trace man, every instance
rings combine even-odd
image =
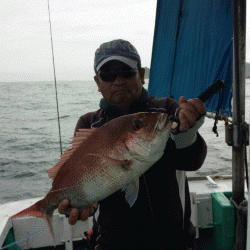
[[[124,192],[118,191],[99,203],[99,215],[93,226],[93,234],[90,238],[93,249],[113,250],[134,249],[186,249],[192,246],[192,238],[189,232],[191,227],[190,214],[189,193],[187,183],[183,182],[185,195],[184,200],[180,198],[179,189],[175,170],[196,170],[201,167],[206,155],[206,144],[197,131],[203,122],[206,111],[205,105],[198,99],[187,100],[182,96],[178,103],[169,97],[160,99],[148,96],[148,92],[143,87],[145,69],[141,68],[141,62],[140,57],[135,48],[129,42],[122,40],[116,40],[102,44],[95,54],[94,70],[96,74],[94,79],[103,97],[100,103],[100,109],[82,116],[76,126],[76,131],[80,128],[100,127],[114,118],[124,115],[137,112],[165,112],[172,116],[178,108],[180,125],[173,124],[171,136],[167,144],[162,158],[149,169],[139,180],[139,192],[137,200],[131,208],[126,201]],[[73,224],[79,219],[85,220],[95,212],[97,204],[79,212],[75,207],[71,210],[68,223]],[[59,206],[60,213],[66,213],[70,202],[64,199]]]

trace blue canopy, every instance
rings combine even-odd
[[[226,86],[223,92],[223,102],[221,108],[221,113],[231,115],[232,82],[233,76],[233,1],[217,0],[158,0],[157,7],[155,30],[149,84],[149,93],[154,96],[161,97],[171,96],[178,101],[180,96],[184,96],[189,99],[198,97],[200,93],[204,91],[218,79],[223,80]],[[207,111],[215,112],[220,101],[219,94],[217,94],[206,102]]]

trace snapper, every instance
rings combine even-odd
[[[64,199],[70,200],[71,206],[81,209],[104,199],[119,190],[124,191],[126,199],[131,207],[136,201],[139,189],[139,177],[144,173],[156,162],[160,159],[163,154],[166,143],[169,137],[172,123],[167,114],[161,113],[157,113],[141,112],[116,118],[99,128],[85,129],[80,129],[76,134],[72,141],[72,148],[63,154],[60,161],[53,167],[49,171],[49,177],[53,179],[52,187],[46,196],[35,204],[11,217],[12,219],[26,216],[39,217],[44,218],[47,222],[53,235],[52,219],[54,210],[58,207],[59,203]]]

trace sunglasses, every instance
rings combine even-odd
[[[132,69],[130,70],[123,70],[107,71],[99,72],[98,74],[100,77],[102,81],[107,82],[111,82],[115,81],[118,76],[118,75],[122,77],[127,79],[132,77],[136,75],[137,71]]]

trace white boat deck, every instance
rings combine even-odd
[[[189,188],[191,193],[195,193],[198,195],[215,193],[216,192],[231,192],[232,190],[232,180],[230,177],[218,178],[220,177],[213,178],[209,176],[208,175],[207,179],[191,178],[189,178]]]
[[[78,221],[74,226],[70,226],[67,221],[67,218],[63,215],[59,214],[57,210],[54,212],[53,221],[53,225],[55,237],[55,242],[44,219],[31,217],[18,218],[11,220],[10,217],[20,211],[30,206],[42,198],[33,198],[35,199],[30,199],[7,203],[0,205],[0,248],[1,248],[10,229],[13,227],[15,236],[15,240],[19,243],[17,245],[22,249],[36,248],[57,245],[61,245],[65,244],[67,250],[73,249],[73,242],[85,238],[84,233],[92,227],[92,218],[85,222]],[[223,179],[207,177],[208,178],[189,178],[189,186],[191,198],[192,214],[191,219],[194,225],[197,229],[197,237],[199,233],[198,228],[208,228],[213,223],[212,202],[211,193],[222,192],[232,192],[232,180],[229,176]]]
[[[44,247],[49,246],[66,244],[67,245],[66,249],[72,249],[73,243],[71,242],[81,240],[85,238],[84,233],[85,232],[92,228],[92,218],[85,222],[79,221],[73,226],[69,226],[66,216],[59,214],[56,209],[53,215],[53,224],[55,239],[55,243],[54,241],[47,224],[44,219],[40,218],[28,217],[18,218],[11,220],[10,217],[20,211],[32,205],[36,202],[42,198],[33,198],[35,199],[30,199],[13,202],[0,205],[0,248],[1,248],[10,229],[13,227],[16,241],[18,246],[22,249],[26,249]]]

